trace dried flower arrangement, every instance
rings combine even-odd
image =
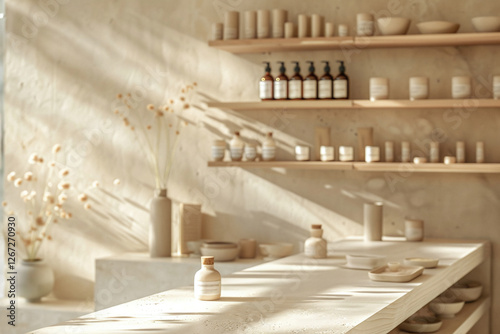
[[[182,111],[190,108],[189,100],[197,84],[195,81],[193,84],[185,86],[181,91],[181,96],[177,99],[168,99],[168,102],[163,104],[163,107],[156,107],[152,104],[142,105],[134,101],[130,93],[117,95],[119,106],[114,112],[123,122],[124,126],[128,128],[134,133],[135,139],[147,149],[147,157],[152,171],[155,176],[155,184],[157,189],[166,189],[175,154],[175,150],[179,140],[181,126],[187,126],[188,124],[181,116]]]
[[[68,197],[73,190],[68,178],[70,170],[57,161],[58,154],[61,150],[61,145],[57,144],[52,147],[52,160],[47,162],[41,155],[35,153],[31,154],[28,160],[29,165],[28,170],[23,173],[19,174],[13,171],[8,174],[7,179],[12,185],[20,191],[20,197],[24,203],[25,211],[25,217],[17,219],[20,223],[17,232],[18,241],[24,248],[26,259],[32,261],[36,259],[39,251],[45,239],[52,240],[50,233],[51,225],[59,223],[59,220],[66,220],[72,218],[72,213],[66,210]],[[3,201],[2,205],[9,215],[15,215],[14,211],[8,211],[8,203]],[[77,197],[82,202],[87,202],[87,195],[84,192]],[[90,203],[85,203],[83,208],[90,209]]]

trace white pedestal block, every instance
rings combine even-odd
[[[96,259],[95,305],[96,311],[140,298],[182,286],[193,285],[194,274],[201,268],[200,257],[190,257],[150,258],[147,253],[128,253],[99,259]],[[215,268],[224,276],[262,263],[263,259],[239,259],[231,262],[216,262]]]

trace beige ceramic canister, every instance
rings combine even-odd
[[[267,161],[271,161],[275,160],[276,156],[276,145],[274,140],[273,139],[273,132],[268,132],[264,140],[262,146],[262,160]]]
[[[409,241],[422,241],[424,237],[424,223],[423,221],[418,219],[406,218],[405,221],[405,236],[408,242]]]
[[[310,231],[310,237],[305,242],[305,254],[307,257],[319,259],[320,258],[327,258],[327,244],[326,240],[322,238],[323,234],[322,224],[312,224]]]
[[[195,298],[199,300],[207,301],[218,300],[221,295],[221,276],[219,272],[214,268],[214,256],[201,256],[201,262],[202,266],[200,270],[195,274],[194,281],[194,290]]]

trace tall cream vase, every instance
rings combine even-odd
[[[167,189],[157,189],[151,203],[150,218],[149,243],[149,249],[150,257],[154,258],[157,257],[171,257],[171,226],[172,202],[167,196]]]

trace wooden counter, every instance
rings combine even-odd
[[[78,333],[252,333],[387,333],[489,257],[489,244],[485,242],[434,240],[417,243],[401,241],[390,241],[366,243],[358,240],[346,240],[329,244],[329,258],[320,260],[309,259],[301,254],[266,263],[244,270],[223,278],[221,300],[213,302],[203,302],[194,300],[192,286],[168,291],[97,312],[63,324],[38,330],[35,334]],[[441,260],[438,268],[425,270],[423,275],[408,283],[391,283],[370,281],[366,270],[352,270],[342,268],[347,253],[386,255],[389,261],[402,261],[407,257],[437,257]],[[470,327],[489,310],[487,299],[479,302],[483,306],[469,312],[475,317],[457,317],[464,325],[459,324],[456,328]],[[490,282],[482,282],[488,286]]]

